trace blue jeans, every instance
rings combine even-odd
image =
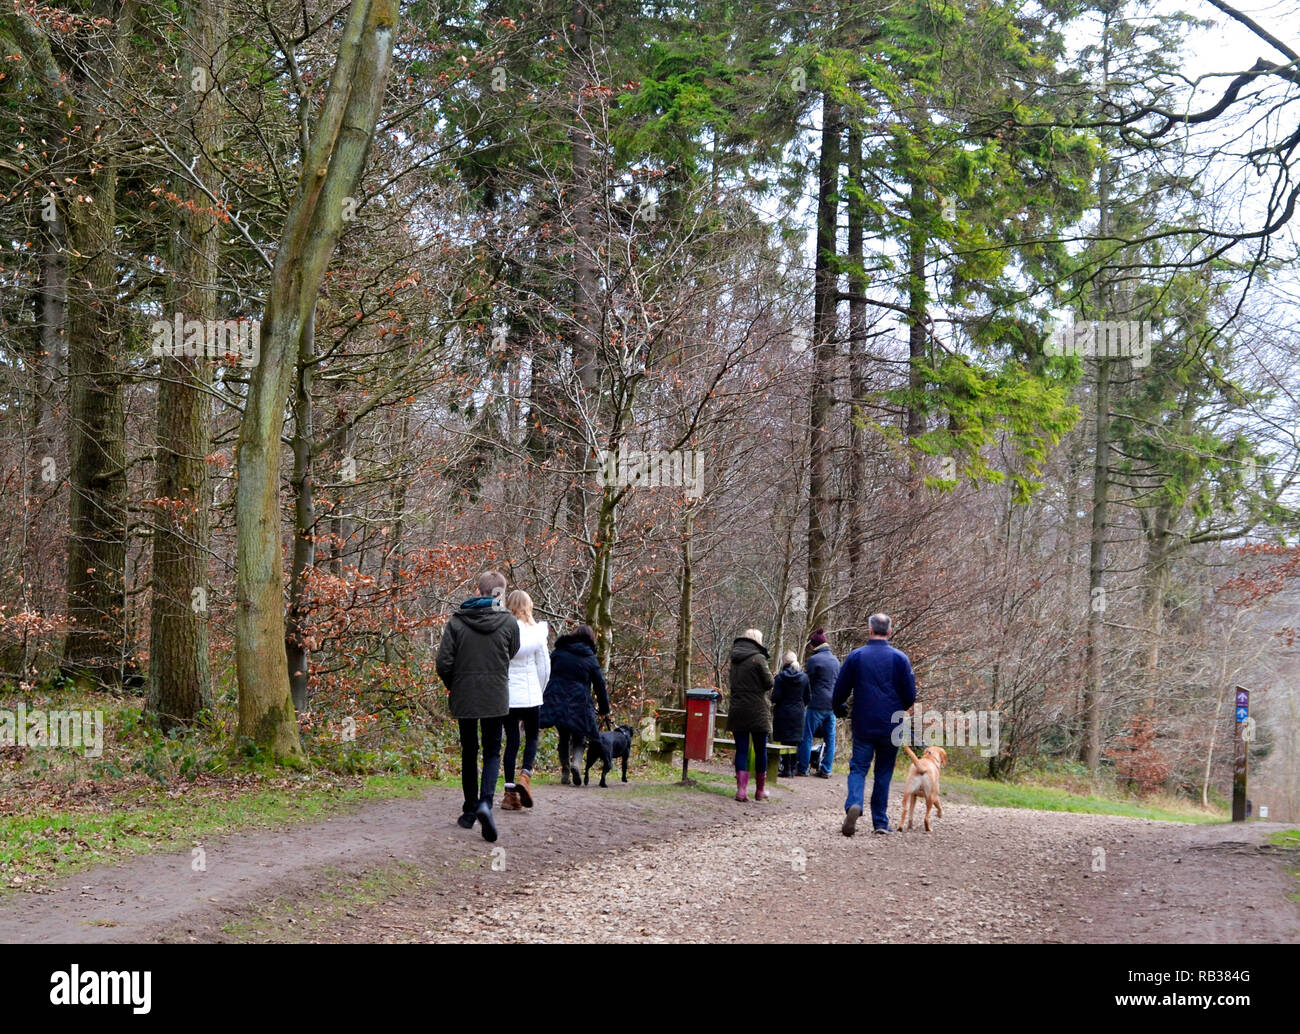
[[[806,711],[804,735],[799,747],[797,757],[797,771],[801,774],[806,774],[808,770],[814,738],[820,736],[825,740],[825,751],[822,757],[821,769],[829,774],[833,762],[835,751],[836,721],[833,712],[829,710],[815,710],[810,708]]]
[[[855,805],[861,809],[864,802],[865,778],[875,756],[874,782],[871,798],[871,814],[873,829],[889,828],[887,809],[890,785],[895,762],[899,749],[889,739],[875,740],[860,740],[854,737],[852,748],[852,754],[847,782],[846,812]]]

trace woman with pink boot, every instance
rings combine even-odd
[[[767,743],[772,727],[770,698],[773,686],[773,678],[768,665],[768,652],[762,644],[762,631],[748,628],[734,643],[730,657],[729,685],[730,697],[727,728],[732,733],[736,746],[735,765],[737,785],[736,801],[746,802],[749,778],[748,761],[749,747],[752,739],[755,757],[756,800],[765,800],[770,796],[765,787],[767,767]]]

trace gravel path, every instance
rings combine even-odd
[[[650,848],[614,858],[586,861],[570,871],[544,875],[527,885],[526,896],[498,895],[454,921],[437,940],[727,942],[767,940],[867,942],[1292,941],[1300,938],[1300,907],[1285,897],[1297,887],[1275,858],[1253,846],[1265,830],[1194,826],[1106,816],[999,809],[949,803],[934,832],[843,838],[841,785],[796,782],[800,795],[818,798],[815,806],[718,829],[705,836],[680,833]],[[1228,864],[1244,905],[1225,908],[1224,879]],[[900,804],[896,794],[889,813],[896,817]]]
[[[215,941],[248,940],[496,942],[588,941],[1011,942],[1293,942],[1300,938],[1300,905],[1287,898],[1298,889],[1281,856],[1261,844],[1273,824],[1200,826],[1104,816],[983,808],[949,798],[932,834],[918,830],[888,837],[840,835],[845,776],[782,782],[769,802],[741,805],[719,794],[668,784],[614,783],[606,790],[539,785],[535,810],[498,816],[502,837],[495,846],[456,826],[457,791],[433,788],[423,799],[382,802],[312,825],[233,835],[205,844],[206,870],[194,872],[190,852],[147,857],[84,872],[43,893],[11,893],[0,911],[0,941]]]

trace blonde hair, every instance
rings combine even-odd
[[[742,638],[749,638],[761,645],[763,635],[761,630],[754,628],[750,628],[742,633]]]
[[[782,656],[783,665],[791,666],[796,670],[801,670],[796,654],[790,650],[786,650]]]
[[[533,602],[531,596],[523,590],[517,589],[509,594],[506,600],[507,609],[518,619],[529,625],[536,624],[533,614]]]

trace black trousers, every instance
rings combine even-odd
[[[585,737],[563,728],[557,728],[559,740],[558,744],[562,770],[571,766],[571,755],[573,751],[580,751],[585,743]],[[581,759],[578,764],[581,765]]]
[[[506,719],[502,717],[476,719],[459,719],[459,725],[462,753],[462,785],[464,796],[464,811],[472,813],[476,810],[480,801],[492,806],[495,788],[500,769],[502,732]],[[478,765],[481,731],[482,769],[480,782]]]
[[[522,769],[531,773],[533,769],[538,748],[540,707],[516,708],[512,707],[505,722],[505,752],[504,771],[506,784],[513,784],[515,780],[515,763],[520,744],[520,727],[522,722],[524,737],[524,748]]]

